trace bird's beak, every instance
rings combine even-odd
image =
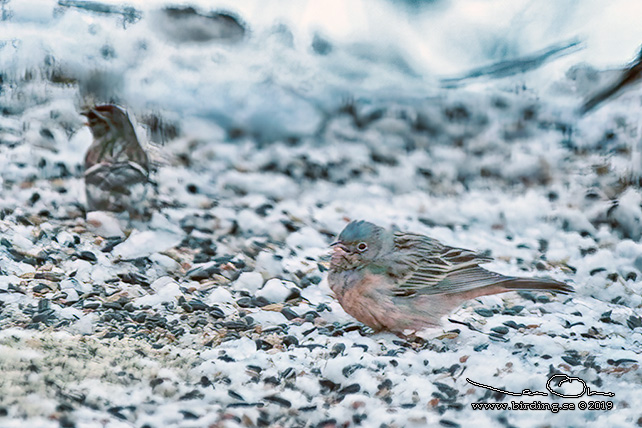
[[[87,109],[80,112],[80,115],[87,117],[90,115],[91,111],[91,109]],[[90,125],[88,120],[87,119],[84,123],[85,126],[89,126]]]
[[[88,107],[79,112],[81,113],[80,114],[84,116],[88,116],[92,114],[94,114],[98,115],[98,112],[92,107]]]
[[[340,241],[336,241],[330,244],[330,246],[334,248],[339,248],[344,251],[347,252],[349,252],[349,250],[347,246]]]
[[[102,114],[94,108],[88,108],[88,109],[81,111],[80,114],[84,116],[88,117],[91,115],[95,116],[107,122],[107,118]]]

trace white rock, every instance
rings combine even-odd
[[[263,276],[265,278],[273,277],[282,275],[283,271],[282,266],[280,261],[275,258],[273,252],[263,251],[257,257],[255,267],[255,272],[260,272]]]
[[[162,300],[164,302],[169,302],[175,300],[176,297],[182,295],[178,283],[172,282],[167,284],[159,291],[158,295]]]
[[[272,223],[268,230],[268,235],[272,240],[281,242],[285,240],[289,233],[286,228],[282,223],[278,222],[279,223]]]
[[[273,303],[283,302],[291,294],[291,290],[297,286],[294,283],[276,278],[274,278],[267,281],[261,290],[257,291],[256,295],[264,298]]]
[[[246,209],[241,211],[240,211],[236,217],[237,222],[240,228],[245,231],[254,235],[259,235],[265,233],[266,225],[265,219],[256,214],[253,210]]]
[[[324,378],[328,379],[336,383],[343,383],[346,379],[343,373],[344,368],[350,364],[354,363],[354,358],[351,356],[338,356],[334,358],[328,359],[324,367],[322,367],[322,371]]]
[[[108,268],[103,265],[94,265],[93,270],[91,270],[91,280],[96,283],[99,283],[107,281],[114,277]],[[104,257],[101,253],[97,256],[100,258]]]
[[[0,290],[8,290],[8,286],[11,284],[19,284],[21,280],[21,279],[14,275],[9,275],[5,276],[0,276]]]
[[[298,231],[291,234],[287,237],[286,241],[287,245],[293,248],[305,249],[306,248],[317,248],[321,247],[325,248],[328,244],[318,232],[314,229],[310,227],[304,227]]]
[[[25,252],[29,252],[34,246],[31,240],[27,237],[21,234],[17,233],[15,233],[12,238],[11,241],[13,245],[17,247],[21,250]],[[26,233],[27,233],[24,229],[22,230]]]
[[[168,277],[162,277],[153,282],[153,283],[149,286],[158,292],[155,294],[143,296],[135,300],[135,305],[146,306],[144,305],[155,306],[165,302],[172,302],[176,300],[178,296],[182,295],[178,284],[172,279]]]
[[[156,253],[149,256],[149,259],[157,265],[166,272],[174,272],[178,271],[182,268],[179,263],[170,257],[159,253]]]
[[[65,290],[65,292],[67,295],[67,297],[65,299],[66,301],[71,302],[76,302],[79,300],[79,296],[78,292],[74,289],[72,288],[68,288],[70,289]]]
[[[173,223],[168,217],[157,212],[154,212],[151,219],[149,223],[150,228],[160,231],[170,232],[179,235],[183,235],[184,233],[182,229],[178,225]]]
[[[251,293],[256,293],[260,289],[263,284],[263,278],[261,274],[257,272],[243,272],[239,277],[233,284],[233,289],[238,291],[241,290],[247,291]]]
[[[130,235],[128,239],[115,247],[112,253],[116,256],[125,259],[144,257],[148,256],[154,253],[165,251],[179,244],[182,240],[182,235],[172,232],[163,230],[147,231],[136,231]]]
[[[166,276],[165,276],[155,280],[155,281],[150,284],[150,288],[152,288],[156,293],[160,293],[162,289],[164,289],[168,284],[172,284],[176,282],[170,277]]]
[[[207,304],[228,303],[234,300],[233,299],[231,293],[226,289],[222,287],[218,287],[213,290],[208,297],[206,302]]]
[[[249,358],[256,354],[256,346],[255,342],[251,339],[247,337],[240,337],[239,339],[233,340],[229,340],[222,343],[217,347],[220,349],[225,349],[227,354],[235,358],[244,360]]]
[[[253,312],[251,315],[255,322],[259,324],[264,327],[286,323],[288,322],[284,315],[278,312],[271,311],[267,311],[259,310],[261,311]]]
[[[96,322],[98,318],[94,313],[89,313],[80,317],[77,322],[71,325],[71,330],[79,334],[86,335],[91,335],[94,331]]]
[[[125,235],[121,226],[120,222],[113,213],[104,211],[91,211],[87,213],[87,228],[95,234],[104,237],[124,237]]]
[[[91,292],[93,288],[91,284],[85,282],[79,281],[75,278],[65,278],[60,283],[60,289],[68,293],[70,290],[74,290],[78,293],[86,293]]]
[[[79,319],[83,316],[83,312],[81,310],[71,307],[65,307],[60,310],[59,313],[60,317],[66,319]]]
[[[219,178],[221,185],[225,188],[234,189],[241,192],[251,194],[261,194],[274,199],[281,200],[289,197],[292,198],[296,196],[298,187],[292,179],[283,175],[270,173],[241,173],[237,171],[228,171]]]
[[[73,235],[66,231],[60,231],[55,238],[58,243],[63,246],[66,246],[74,241]]]

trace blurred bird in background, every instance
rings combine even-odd
[[[491,258],[468,250],[446,246],[434,239],[418,234],[390,231],[366,221],[353,221],[346,226],[332,246],[333,250],[328,281],[339,302],[347,313],[377,331],[390,331],[401,335],[439,324],[440,319],[465,301],[486,295],[523,290],[540,290],[566,294],[574,291],[573,287],[552,279],[511,277],[488,271],[478,265],[492,261]]]
[[[138,141],[133,125],[124,110],[117,106],[108,104],[96,106],[81,113],[86,117],[94,139],[85,156],[85,169],[84,176],[88,211],[110,211],[118,213],[128,212],[130,219],[141,218],[148,214],[147,194],[149,189],[149,161],[146,153]]]
[[[580,114],[584,115],[610,99],[617,97],[627,90],[630,90],[635,83],[640,83],[642,76],[642,49],[636,59],[627,67],[623,69],[615,80],[584,101],[583,105],[580,108]]]
[[[604,214],[594,220],[596,226],[602,223],[607,223],[612,227],[617,228],[624,238],[639,240],[642,235],[642,228],[639,216],[639,209],[640,203],[637,191],[630,189],[642,187],[642,118],[637,125],[637,140],[632,143],[630,149],[630,161],[628,166],[616,183],[606,183],[602,185],[602,191],[611,198],[611,206]],[[614,99],[638,86],[642,81],[642,48],[636,58],[630,65],[620,71],[614,80],[584,101],[579,110],[580,115],[587,115],[605,103]]]

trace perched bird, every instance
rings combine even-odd
[[[418,234],[390,231],[366,221],[353,221],[346,226],[332,246],[333,250],[328,281],[339,302],[348,314],[377,331],[390,331],[402,335],[409,331],[418,331],[426,327],[439,325],[439,319],[467,300],[481,296],[517,290],[542,290],[566,294],[574,291],[572,287],[564,283],[550,279],[511,277],[488,271],[478,265],[492,261],[492,258],[468,250],[446,246],[434,239]]]
[[[609,84],[609,85],[603,88],[586,100],[580,108],[580,114],[586,114],[604,102],[619,95],[626,90],[630,89],[633,85],[642,79],[642,52],[641,50],[636,59],[626,68],[621,71],[617,79]]]
[[[100,105],[83,112],[86,117],[94,139],[85,156],[85,170],[84,174],[88,211],[100,211],[128,212],[131,218],[141,217],[145,210],[149,179],[149,165],[148,156],[139,143],[133,126],[126,113],[119,107],[112,105]]]

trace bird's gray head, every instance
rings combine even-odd
[[[331,264],[331,268],[335,269],[352,269],[369,264],[392,249],[394,244],[393,235],[381,227],[366,221],[351,221],[343,230],[339,235],[336,242],[331,244],[334,248],[334,252]]]

